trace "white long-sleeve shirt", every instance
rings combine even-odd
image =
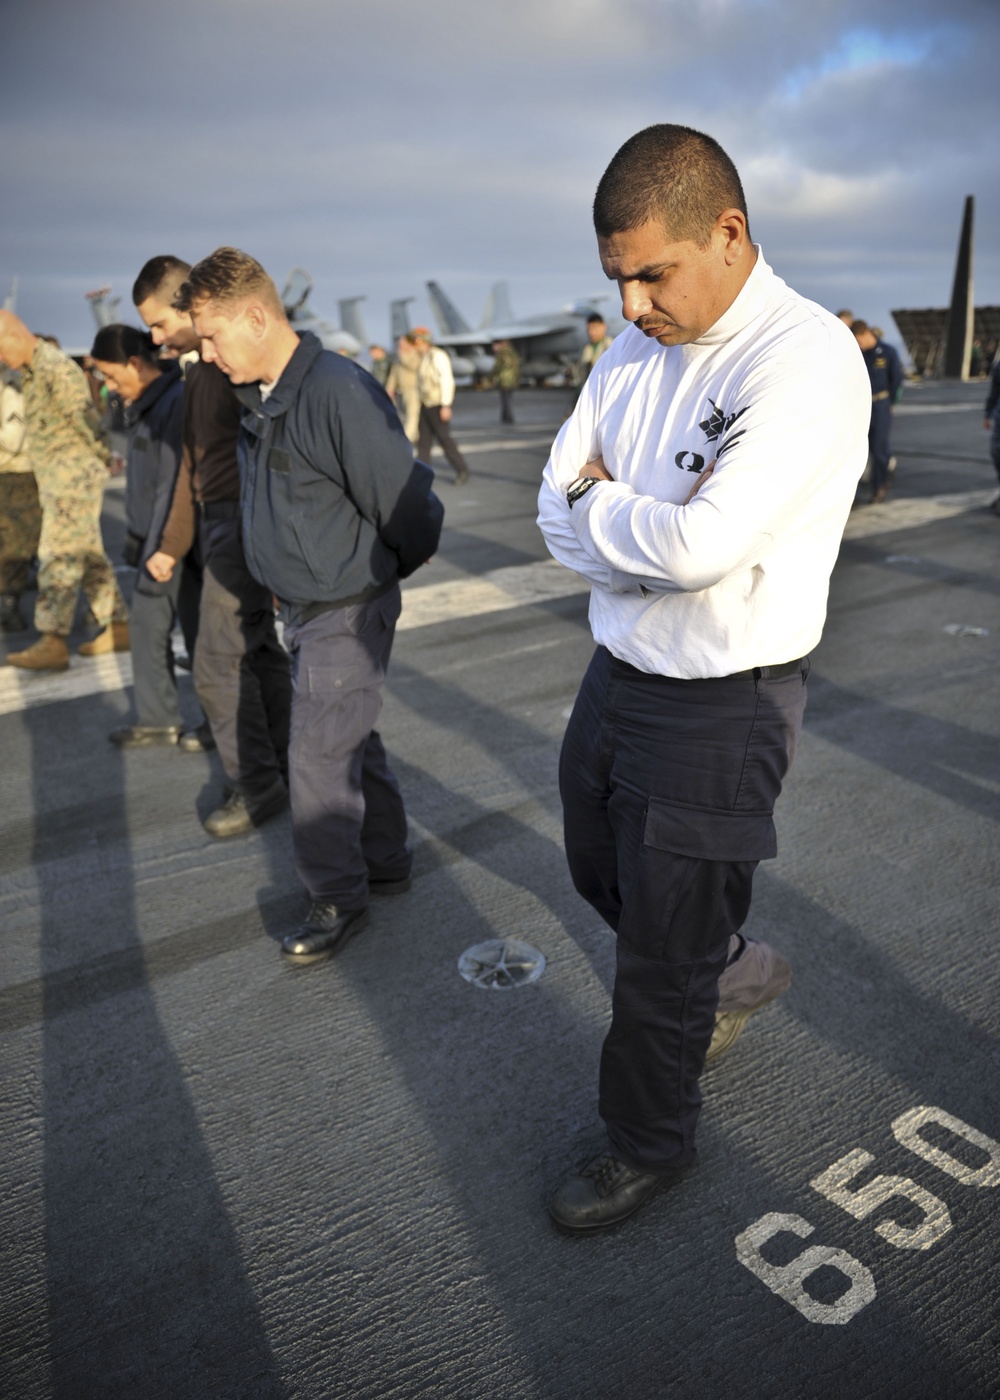
[[[590,621],[595,640],[642,671],[683,678],[708,678],[798,659],[817,646],[825,618],[829,581],[858,481],[867,460],[871,386],[854,335],[833,315],[787,288],[758,253],[757,263],[734,303],[703,337],[687,345],[666,348],[630,326],[599,360],[551,451],[539,498],[539,525],[552,556],[591,582]],[[565,489],[597,455],[615,480],[597,484],[569,509]],[[700,469],[718,459],[713,473],[690,504],[683,505]]]

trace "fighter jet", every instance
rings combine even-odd
[[[605,315],[598,304],[607,298],[600,296],[572,303],[555,312],[517,319],[512,315],[508,285],[502,280],[492,287],[478,328],[472,329],[438,284],[431,280],[427,285],[429,299],[440,331],[435,341],[452,355],[456,373],[490,374],[493,362],[491,345],[498,340],[510,340],[522,358],[522,373],[526,378],[539,380],[572,366],[587,342],[587,317],[595,313],[606,317],[612,336],[624,329],[625,323],[618,315]]]
[[[338,302],[341,324],[339,328],[322,319],[309,307],[308,301],[314,285],[310,274],[301,268],[295,268],[290,273],[281,296],[282,303],[291,324],[298,331],[310,331],[318,337],[325,348],[354,357],[359,355],[368,342],[361,314],[358,308],[363,296],[342,299]]]

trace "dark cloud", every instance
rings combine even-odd
[[[108,279],[126,296],[140,262],[157,250],[198,257],[223,241],[248,247],[280,278],[295,263],[310,267],[328,315],[336,297],[366,292],[370,331],[383,336],[389,297],[422,293],[426,277],[441,279],[471,319],[477,316],[491,280],[507,276],[518,312],[536,311],[603,287],[587,219],[595,181],[621,140],[652,121],[673,119],[710,130],[730,151],[744,175],[755,235],[785,280],[827,304],[848,304],[885,325],[891,305],[942,304],[947,298],[963,197],[978,197],[977,300],[1000,302],[997,53],[1000,49],[1000,7],[991,0],[882,0],[657,0],[507,0],[503,6],[470,6],[466,0],[371,0],[363,6],[332,0],[175,0],[155,6],[115,0],[35,0],[31,6],[4,7],[0,108],[5,134],[0,279],[21,274],[21,310],[33,322],[82,343],[92,332],[82,291]]]

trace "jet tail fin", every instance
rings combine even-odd
[[[393,343],[397,342],[401,337],[407,335],[411,329],[409,314],[406,307],[415,298],[407,297],[392,301],[390,305],[390,330]]]
[[[341,328],[358,340],[361,344],[366,346],[369,342],[361,314],[358,308],[360,303],[365,299],[364,295],[350,298],[340,299],[338,303],[340,315]]]
[[[454,305],[436,282],[430,281],[426,284],[432,308],[441,334],[461,334],[470,332],[470,327]]]
[[[16,308],[19,284],[19,277],[16,275],[12,277],[10,291],[3,303],[3,309],[12,313],[16,312]]]
[[[106,286],[85,294],[99,329],[117,322],[120,303],[120,297],[111,297],[111,286]]]
[[[312,290],[313,284],[311,276],[304,269],[294,268],[290,272],[281,295],[281,302],[290,319],[294,318],[295,313],[303,309]]]
[[[506,281],[499,281],[491,287],[480,323],[480,328],[484,329],[493,326],[506,326],[511,324],[514,319],[510,303],[509,288]]]

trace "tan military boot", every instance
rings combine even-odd
[[[116,652],[130,651],[129,623],[125,622],[112,622],[92,640],[81,645],[78,649],[79,655],[92,656]]]
[[[8,654],[5,663],[25,669],[40,671],[44,670],[65,671],[69,666],[69,652],[65,638],[57,634],[43,634],[39,640],[25,650]]]

